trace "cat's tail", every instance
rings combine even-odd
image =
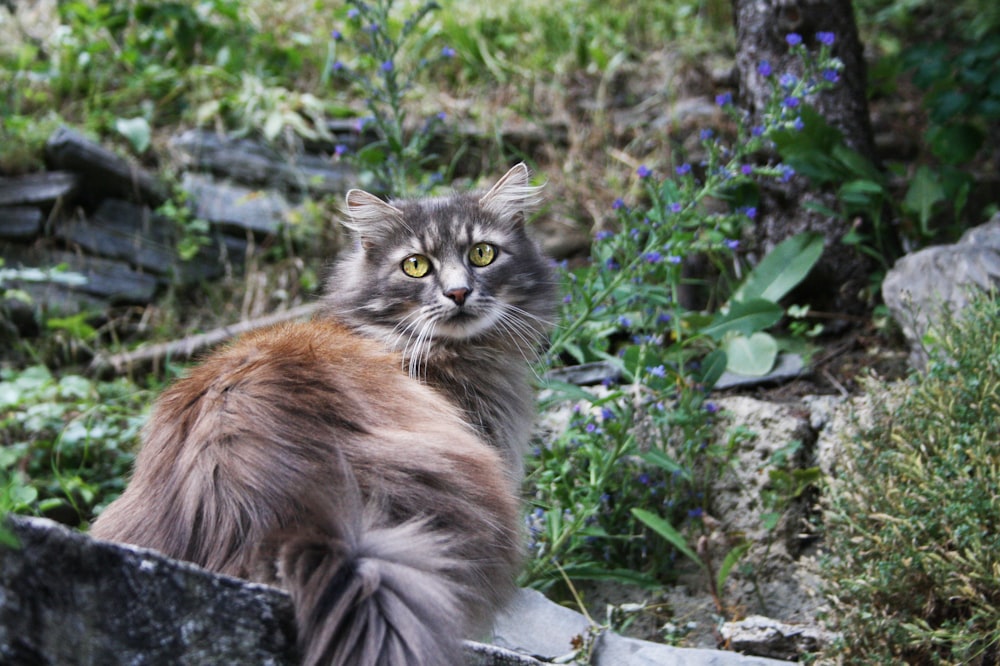
[[[302,662],[305,666],[436,666],[462,663],[460,639],[465,629],[461,586],[452,575],[463,565],[449,555],[449,545],[444,535],[431,529],[425,521],[417,520],[390,526],[377,526],[364,510],[347,517],[340,510],[310,523],[327,527],[309,534],[297,534],[280,547],[279,562],[281,582],[292,596],[296,613]]]

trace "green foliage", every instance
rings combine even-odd
[[[1000,302],[996,293],[979,297],[955,320],[944,318],[933,345],[933,356],[926,375],[914,375],[904,387],[900,405],[885,399],[877,405],[874,424],[849,441],[839,478],[830,483],[826,541],[829,554],[825,563],[826,587],[845,636],[841,656],[849,663],[919,663],[964,664],[995,663],[1000,645],[1000,482],[1000,421]]]
[[[435,63],[455,57],[455,50],[449,46],[443,46],[433,58],[402,58],[403,50],[407,43],[421,37],[417,29],[426,18],[440,7],[435,1],[422,2],[400,25],[392,13],[394,0],[377,0],[372,3],[350,0],[345,31],[335,31],[329,66],[329,76],[350,82],[361,92],[369,115],[359,125],[359,131],[370,124],[379,138],[350,157],[372,181],[373,185],[399,197],[429,188],[433,181],[428,182],[423,171],[433,157],[428,150],[434,130],[444,119],[443,112],[430,116],[416,132],[407,127],[408,110],[405,101],[422,72]],[[353,61],[345,63],[337,52],[347,41],[353,47]]]
[[[549,347],[549,363],[603,361],[617,370],[623,383],[606,382],[606,390],[595,393],[564,385],[552,385],[557,397],[576,402],[574,416],[555,441],[536,450],[529,479],[535,509],[527,518],[535,557],[524,579],[541,587],[563,577],[621,576],[633,581],[637,570],[668,579],[678,552],[710,570],[685,543],[684,530],[711,510],[710,486],[729,460],[736,440],[716,443],[713,428],[718,408],[706,395],[725,370],[764,375],[772,368],[781,345],[768,331],[784,317],[779,301],[807,275],[822,253],[822,238],[807,233],[782,242],[733,289],[734,251],[743,228],[753,223],[758,179],[788,178],[788,165],[753,165],[752,159],[775,134],[800,125],[799,106],[786,103],[789,93],[807,97],[818,89],[803,80],[770,101],[763,128],[753,128],[725,94],[717,101],[741,129],[730,148],[710,130],[701,132],[706,159],[697,171],[687,162],[674,167],[672,177],[657,179],[645,165],[635,173],[644,199],[636,207],[617,200],[619,231],[598,233],[588,265],[564,271],[565,296],[560,326]],[[683,262],[700,256],[720,272],[719,288],[707,298],[707,310],[682,305],[681,292],[690,285],[683,272]],[[710,580],[720,586],[744,550],[738,547]],[[802,51],[811,67],[837,68],[824,46],[817,59]]]
[[[144,393],[125,381],[105,383],[93,381],[77,375],[55,376],[43,366],[34,366],[18,372],[0,371],[0,516],[10,511],[51,516],[72,525],[84,523],[100,508],[122,491],[133,459],[133,450],[143,420]]]

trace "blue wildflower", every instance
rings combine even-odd
[[[638,477],[639,482],[644,485],[650,485],[651,481],[649,475],[645,473],[641,473]]]
[[[757,214],[757,208],[752,206],[746,208],[744,212],[746,216],[750,219],[756,218]]]
[[[700,508],[695,508],[688,511],[688,516],[693,519],[696,519],[702,517],[704,512],[702,508],[698,507]]]
[[[455,49],[449,46],[442,47],[441,53],[442,57],[449,58],[453,58],[456,54]]]
[[[691,164],[685,163],[675,168],[678,176],[682,176],[687,174],[691,172]]]
[[[770,77],[773,72],[772,67],[768,60],[762,60],[757,67],[757,71],[761,76],[765,77]]]
[[[795,86],[797,82],[797,78],[793,75],[789,73],[785,73],[779,78],[779,82],[781,86],[787,88],[791,88]]]
[[[700,133],[700,138],[703,142],[712,138],[714,134],[713,130],[709,129],[703,129]]]
[[[782,182],[786,182],[790,181],[795,174],[795,170],[791,167],[784,164],[781,168],[781,174],[780,178]]]
[[[802,36],[797,33],[792,32],[786,35],[785,39],[788,45],[794,47],[802,44]]]
[[[731,250],[735,250],[739,247],[740,241],[732,239],[727,239],[724,243],[727,248]]]
[[[831,32],[817,32],[816,37],[819,42],[824,45],[831,46],[835,43],[835,33]]]
[[[636,172],[639,178],[646,178],[651,175],[652,171],[645,165],[641,165]]]
[[[683,209],[683,205],[679,202],[675,202],[670,204],[669,209],[672,213],[680,213]]]
[[[665,259],[670,263],[675,264],[679,264],[682,262],[682,258],[680,256],[674,255],[670,255]]]
[[[615,419],[615,415],[613,411],[606,407],[601,407],[601,415],[602,419],[606,421]]]
[[[624,207],[626,202],[621,198],[616,198],[612,204],[612,210],[618,210]]]
[[[657,366],[647,366],[646,370],[650,375],[662,378],[666,376],[666,369],[662,364]]]
[[[331,33],[331,38],[336,41],[340,41],[341,40],[343,36],[341,31],[337,30],[333,30]]]
[[[663,258],[661,253],[657,251],[647,252],[644,256],[645,260],[649,263],[660,263]]]
[[[703,407],[708,413],[713,414],[717,413],[720,409],[716,403],[710,401],[705,403],[704,403]]]
[[[805,124],[803,120],[802,120],[801,116],[795,118],[793,122],[793,128],[798,131],[804,130]]]
[[[743,164],[740,168],[741,174],[745,176],[750,176],[753,172],[753,166],[749,164]]]
[[[360,13],[358,9],[355,8],[351,8],[347,13],[347,18],[351,19],[355,19],[359,17]]]
[[[657,323],[662,324],[666,324],[671,321],[672,317],[669,313],[660,313],[657,318]]]
[[[345,154],[348,150],[346,145],[342,144],[337,144],[335,147],[334,152],[336,156],[341,156]]]
[[[732,104],[733,98],[731,93],[727,92],[716,96],[715,100],[717,105],[723,107]]]
[[[840,75],[838,71],[834,69],[825,69],[822,74],[823,77],[827,82],[834,83],[838,82],[840,78]]]
[[[620,316],[618,320],[618,324],[626,329],[632,325],[632,321],[628,317],[624,316]]]
[[[380,67],[382,71],[387,73],[393,70],[394,66],[392,61],[384,61]]]
[[[800,99],[794,96],[790,96],[783,99],[782,105],[788,108],[797,108],[800,104]]]
[[[600,230],[595,234],[595,239],[599,241],[603,241],[611,238],[615,235],[612,231],[606,230]]]
[[[572,295],[566,295],[563,299],[563,303],[566,304],[572,303],[573,299]]]

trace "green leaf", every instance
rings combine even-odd
[[[757,265],[734,295],[732,301],[745,301],[756,298],[777,302],[803,280],[821,256],[823,249],[824,236],[815,232],[805,232],[787,239],[779,244]]]
[[[727,312],[717,314],[712,323],[702,329],[702,333],[711,337],[716,340],[722,340],[725,335],[732,333],[747,335],[763,330],[777,323],[784,314],[784,310],[774,302],[760,298],[734,301]]]
[[[921,166],[917,171],[912,180],[902,203],[903,208],[917,216],[921,230],[926,236],[929,232],[929,221],[932,215],[934,206],[945,199],[944,191],[935,172],[927,166]]]
[[[721,593],[723,587],[732,569],[739,560],[744,556],[751,546],[751,542],[744,542],[734,547],[727,553],[722,562],[717,573],[716,582],[716,589]]]
[[[151,129],[146,119],[141,117],[128,119],[122,118],[117,118],[115,122],[115,129],[120,134],[129,142],[135,152],[140,154],[145,152],[149,148],[151,141]]]
[[[649,463],[671,474],[678,474],[685,479],[690,479],[690,472],[680,464],[663,452],[655,449],[652,449],[641,454],[640,458]]]
[[[703,568],[705,564],[688,544],[684,536],[666,520],[646,510],[638,508],[632,508],[631,513],[639,520],[671,544],[680,552]]]
[[[985,135],[982,130],[968,123],[957,123],[944,126],[934,126],[927,132],[927,139],[933,154],[946,164],[954,166],[966,163],[972,160],[983,145]]]
[[[757,332],[750,336],[740,336],[727,339],[725,347],[728,360],[727,369],[732,372],[743,375],[756,376],[762,376],[773,368],[778,352],[778,344],[772,336],[763,332]]]
[[[727,357],[724,350],[718,349],[708,354],[702,361],[700,382],[707,390],[712,388],[725,371],[727,364]]]

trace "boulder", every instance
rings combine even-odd
[[[915,368],[923,368],[927,360],[927,352],[923,343],[924,336],[933,329],[934,322],[957,314],[968,304],[971,293],[1000,288],[1000,212],[987,223],[966,231],[957,243],[930,247],[902,257],[887,274],[882,285],[883,299],[893,317],[899,324],[910,345],[910,361]]]
[[[250,233],[260,236],[275,235],[285,220],[287,213],[291,210],[291,206],[285,197],[277,191],[256,189],[217,180],[212,177],[188,172],[184,175],[181,186],[188,194],[193,202],[195,216],[205,220],[228,232],[239,233]]]

